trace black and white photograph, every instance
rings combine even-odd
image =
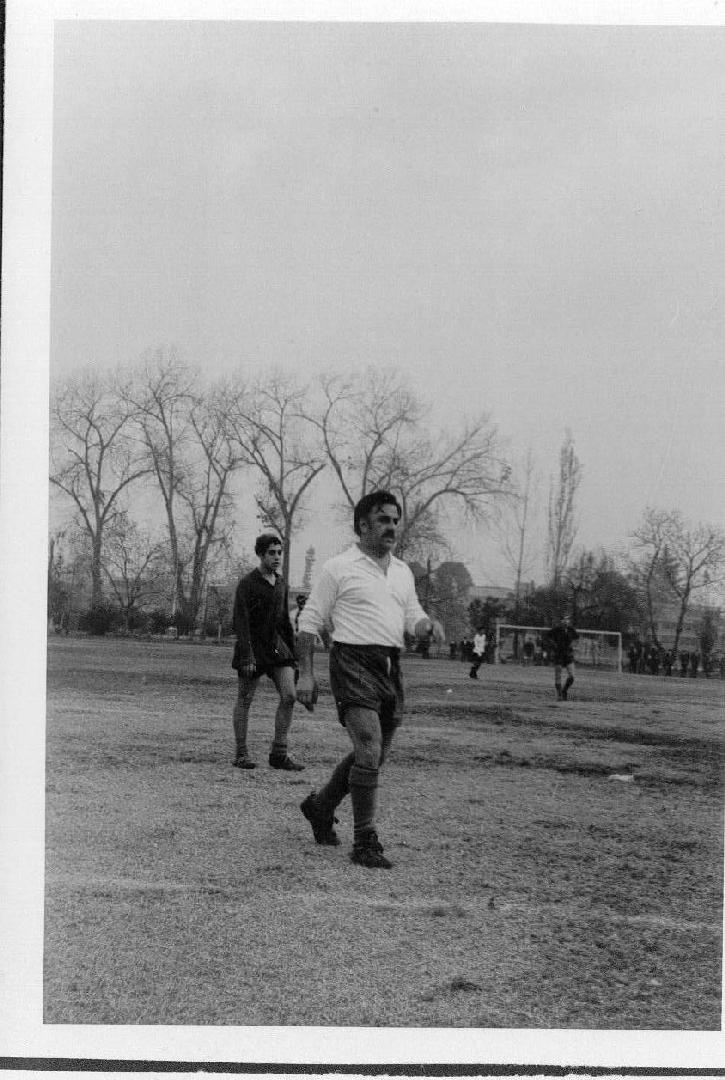
[[[7,1059],[316,1066],[584,1067],[722,1070],[725,627],[725,24],[718,3],[376,5],[86,2],[6,5],[0,493],[3,714],[0,732],[1,1027]]]

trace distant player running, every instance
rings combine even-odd
[[[550,631],[548,636],[552,651],[555,670],[555,686],[558,700],[567,700],[568,692],[574,681],[574,659],[573,644],[579,637],[578,632],[574,629],[568,616],[564,615],[560,617]],[[562,669],[567,671],[567,678],[562,688]]]
[[[472,653],[473,663],[468,676],[473,679],[478,679],[478,670],[484,662],[487,642],[487,636],[483,627],[479,627],[474,637]]]

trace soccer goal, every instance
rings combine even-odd
[[[524,665],[542,665],[551,663],[547,639],[549,628],[498,623],[496,627],[494,663],[518,663]],[[622,673],[622,633],[578,628],[579,638],[573,644],[575,663],[580,666],[602,669]]]

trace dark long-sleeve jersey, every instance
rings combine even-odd
[[[572,662],[574,658],[573,647],[573,642],[579,638],[579,634],[573,627],[561,625],[557,625],[549,631],[548,638],[552,645],[554,662],[563,665]]]
[[[288,609],[288,591],[281,577],[276,576],[274,584],[270,584],[259,570],[255,569],[241,579],[236,589],[233,613],[233,626],[237,639],[233,665],[254,661],[259,668],[279,663],[278,638],[282,639],[293,657],[295,651],[294,636]]]

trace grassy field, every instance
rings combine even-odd
[[[314,715],[296,709],[291,749],[308,765],[302,774],[279,774],[265,765],[275,699],[269,683],[257,694],[249,744],[260,765],[253,773],[232,769],[231,709],[236,687],[229,646],[55,638],[49,641],[44,1019],[46,1023],[380,1026],[718,1030],[721,1023],[723,852],[723,682],[579,672],[572,701],[556,702],[549,668],[483,667],[476,683],[459,662],[405,658],[409,712],[381,776],[380,833],[394,870],[372,872],[349,863],[351,822],[348,802],[339,809],[342,848],[318,848],[297,804],[349,748],[346,735],[333,714],[324,657],[318,658],[322,692]]]

